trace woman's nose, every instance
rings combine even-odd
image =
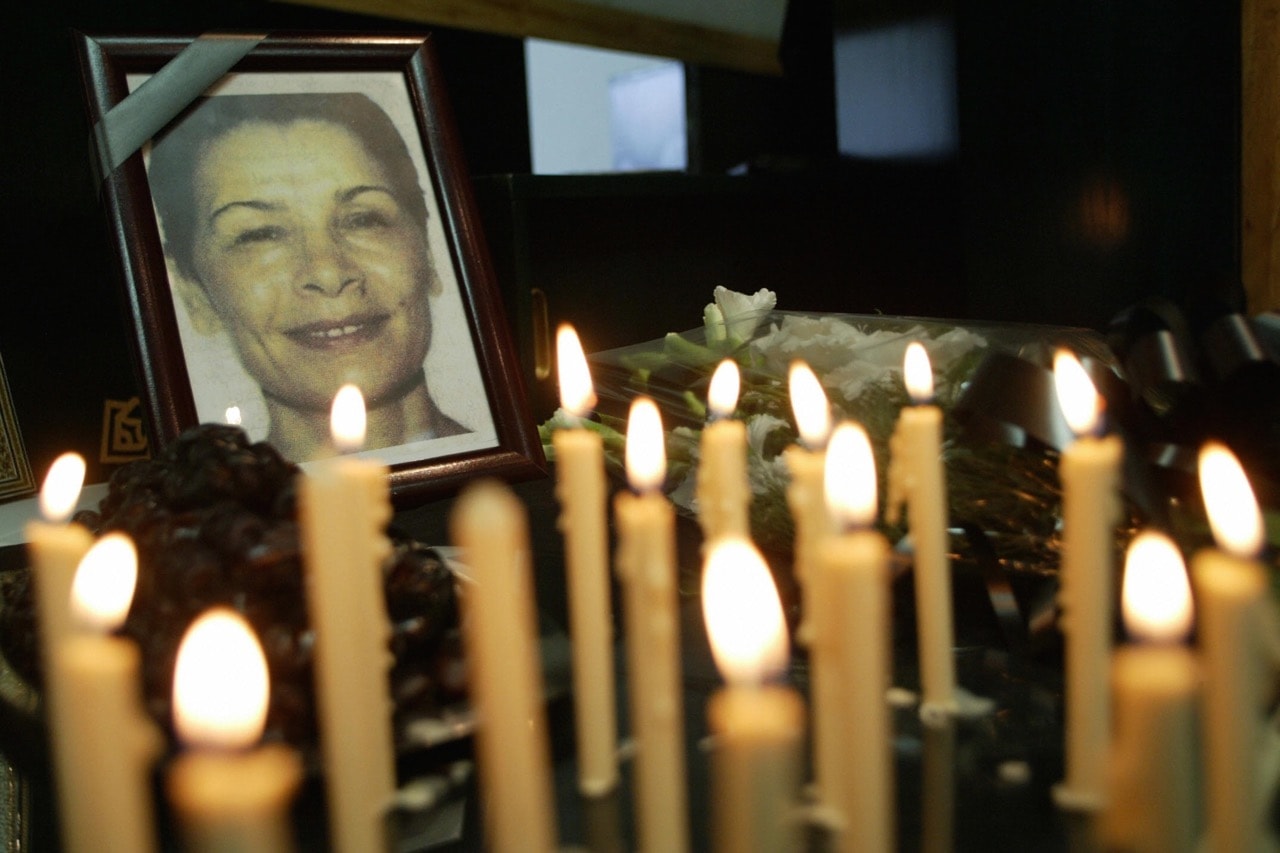
[[[353,285],[362,285],[363,275],[357,264],[353,262],[340,236],[332,234],[326,229],[310,235],[303,242],[300,269],[300,285],[303,291],[336,297]]]

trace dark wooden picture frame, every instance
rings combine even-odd
[[[272,34],[258,41],[231,67],[231,75],[268,75],[393,73],[403,77],[425,163],[425,195],[432,195],[469,330],[493,426],[495,446],[423,458],[388,460],[396,505],[405,506],[455,492],[467,479],[484,474],[510,480],[531,478],[545,473],[545,463],[516,353],[481,230],[430,36],[346,34]],[[124,287],[133,322],[133,346],[153,434],[162,446],[198,422],[196,396],[177,319],[178,311],[142,149],[122,152],[118,165],[103,163],[102,197],[109,212],[113,241],[121,261]],[[192,37],[75,34],[90,117],[101,156],[103,117],[130,95],[129,75],[154,75],[198,40]],[[432,254],[430,263],[439,267],[444,261]],[[180,103],[160,125],[185,106]],[[402,133],[410,147],[415,140]]]

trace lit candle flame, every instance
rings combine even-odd
[[[68,452],[59,456],[50,467],[42,486],[39,502],[43,517],[50,522],[62,522],[67,520],[73,512],[78,501],[83,484],[86,468],[85,460],[78,453]]]
[[[737,364],[729,358],[719,364],[711,379],[708,395],[708,406],[713,416],[718,418],[731,417],[737,406],[740,389],[740,376]]]
[[[260,740],[265,723],[270,686],[267,664],[259,642],[246,620],[230,608],[218,607],[206,611],[186,631],[178,651],[173,684],[174,726],[181,739],[189,745],[227,749],[239,749],[251,746]]]
[[[242,415],[240,407],[233,405],[226,409],[225,414],[225,424],[237,426],[242,425]]]
[[[1191,629],[1193,613],[1191,590],[1184,562],[1176,546],[1166,535],[1145,530],[1135,537],[1128,549],[1122,586],[1122,605],[1125,624],[1129,633],[1139,639],[1157,642],[1177,642],[1185,638]]]
[[[928,354],[923,345],[916,340],[908,345],[904,357],[904,383],[913,402],[917,404],[923,404],[932,400],[934,393],[932,369]]]
[[[836,426],[827,450],[824,474],[825,494],[829,511],[839,526],[870,526],[875,520],[878,496],[876,466],[869,438],[861,425],[849,421]]]
[[[1101,400],[1089,375],[1075,355],[1066,350],[1059,350],[1055,353],[1054,362],[1055,388],[1060,407],[1073,433],[1078,436],[1088,435],[1096,430],[1101,409]]]
[[[573,327],[567,324],[561,324],[557,332],[557,359],[561,405],[571,417],[585,417],[597,402],[586,358],[578,336]]]
[[[763,558],[753,545],[745,539],[728,537],[715,544],[705,564],[702,586],[703,613],[713,654],[719,669],[727,681],[736,685],[756,685],[782,672],[786,668],[789,652],[785,621],[775,585]]]
[[[830,405],[824,390],[812,369],[803,361],[796,361],[790,367],[789,380],[790,401],[800,436],[805,446],[811,449],[822,448],[830,435],[831,427]]]
[[[1236,456],[1225,445],[1210,441],[1203,446],[1199,455],[1199,475],[1201,490],[1211,528],[1215,539],[1221,548],[1239,557],[1250,558],[1256,556],[1263,546],[1264,531],[1260,509],[1249,481]]]
[[[350,452],[358,450],[363,446],[367,426],[366,411],[362,394],[356,385],[348,384],[341,387],[334,398],[331,411],[331,431],[335,445],[339,452]]]
[[[666,459],[663,429],[660,412],[652,399],[641,397],[634,400],[630,408],[625,447],[625,463],[628,479],[633,489],[639,492],[656,490],[662,486],[666,472]]]
[[[73,578],[70,594],[70,609],[73,620],[87,629],[109,633],[120,627],[124,622],[133,599],[138,576],[136,550],[131,539],[123,533],[109,533],[98,539],[82,559]]]

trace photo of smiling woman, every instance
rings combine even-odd
[[[288,458],[300,463],[332,454],[329,420],[332,398],[344,383],[355,383],[364,395],[368,416],[366,450],[431,443],[413,452],[420,459],[494,444],[492,418],[465,322],[441,336],[432,307],[447,286],[458,303],[457,284],[447,251],[432,251],[432,221],[420,174],[402,136],[385,111],[364,93],[327,93],[219,95],[202,99],[152,141],[148,174],[175,293],[198,340],[183,341],[189,367],[199,369],[207,342],[223,336],[261,396],[266,438]],[[194,376],[192,382],[202,419],[237,394],[212,388],[205,394]],[[453,403],[438,397],[436,385],[452,387]]]

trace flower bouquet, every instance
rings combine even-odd
[[[1100,336],[1088,330],[1015,324],[952,322],[931,319],[778,311],[771,290],[744,295],[719,287],[705,310],[702,326],[657,340],[591,355],[590,360],[600,402],[593,428],[603,433],[610,472],[621,481],[626,412],[631,400],[642,393],[654,398],[663,414],[669,467],[667,493],[681,513],[696,515],[695,488],[700,432],[706,417],[706,393],[712,372],[722,359],[733,358],[741,369],[742,387],[737,414],[748,426],[752,537],[770,554],[788,557],[795,532],[786,499],[788,473],[781,453],[798,439],[786,385],[790,363],[802,359],[813,369],[827,393],[835,417],[859,420],[873,441],[883,496],[889,439],[901,408],[909,402],[902,378],[903,355],[908,344],[917,339],[926,347],[934,372],[936,401],[947,415],[946,460],[952,528],[980,532],[987,546],[994,543],[1001,566],[1016,571],[1055,572],[1059,493],[1054,442],[1066,428],[1045,383],[1054,349],[1067,346],[1105,371],[1111,368],[1110,350]],[[1016,396],[1000,406],[966,405],[968,395],[1006,392]],[[543,426],[545,440],[563,419],[559,412]],[[897,543],[905,529],[884,526],[884,532]],[[992,433],[991,422],[1002,419],[1001,428]]]

